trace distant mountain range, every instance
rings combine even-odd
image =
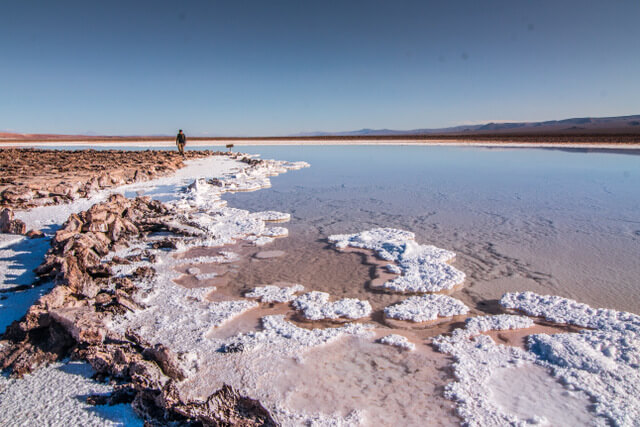
[[[409,130],[375,129],[364,129],[352,131],[336,132],[306,132],[285,136],[255,137],[247,137],[251,139],[268,139],[306,137],[348,137],[359,138],[374,137],[378,138],[386,136],[399,138],[403,135],[412,136],[422,136],[433,139],[440,135],[451,138],[457,135],[468,138],[474,135],[485,138],[490,135],[524,137],[536,135],[542,136],[563,135],[640,135],[640,115],[631,115],[627,116],[593,118],[589,117],[537,122],[486,123],[486,124],[465,125],[443,128],[424,128]],[[88,131],[83,134],[70,135],[52,134],[31,134],[0,131],[0,140],[137,140],[170,139],[175,136],[158,134],[148,135],[122,135],[114,136],[102,135]],[[193,136],[197,139],[242,139],[242,136],[227,137],[217,135]]]
[[[374,129],[365,129],[341,132],[322,132],[324,131],[299,133],[290,136],[296,137],[323,136],[374,136],[397,135],[424,135],[487,134],[531,134],[564,133],[640,133],[640,115],[594,118],[589,117],[537,122],[529,122],[491,123],[476,125],[466,125],[444,128],[425,128],[409,130]]]

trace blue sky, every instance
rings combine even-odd
[[[543,120],[585,116],[640,114],[640,2],[636,0],[438,1],[160,1],[48,1],[26,0],[0,3],[0,129],[27,132],[125,134],[172,134],[179,127],[194,135],[283,135],[314,130],[337,131],[370,128],[412,129],[501,120]]]

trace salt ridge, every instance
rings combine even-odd
[[[423,322],[438,319],[436,318],[449,317],[467,314],[469,309],[463,302],[446,295],[431,294],[427,295],[410,297],[401,302],[385,308],[384,311],[386,317],[394,319],[416,322]]]
[[[440,336],[434,339],[434,345],[440,351],[453,355],[455,359],[454,367],[456,382],[446,385],[445,396],[458,402],[457,413],[470,425],[493,425],[537,423],[550,421],[542,419],[523,420],[504,410],[484,392],[494,372],[500,368],[512,366],[516,369],[526,363],[536,364],[546,369],[564,385],[567,393],[588,396],[593,403],[593,425],[636,426],[640,420],[640,337],[639,333],[640,315],[607,309],[596,309],[573,300],[557,296],[541,295],[530,292],[506,293],[500,301],[503,307],[560,324],[567,324],[588,328],[577,333],[533,334],[528,337],[528,350],[497,344],[489,336],[481,334],[491,330],[520,329],[534,326],[533,319],[524,316],[506,315],[476,317],[468,319],[464,329],[457,329],[449,336]]]
[[[421,245],[416,242],[414,233],[391,228],[379,228],[352,234],[342,234],[329,236],[328,240],[339,249],[350,247],[373,250],[380,259],[396,263],[398,269],[386,267],[392,272],[401,271],[402,275],[384,283],[382,287],[396,292],[419,293],[436,292],[451,289],[464,281],[466,275],[447,263],[455,257],[455,253],[429,245]]]
[[[359,319],[370,315],[372,308],[368,301],[360,300],[353,298],[345,298],[333,302],[329,302],[330,295],[325,292],[313,291],[302,295],[293,300],[292,306],[296,309],[300,311],[305,318],[311,320],[334,319],[342,318],[353,319]]]
[[[289,302],[296,298],[295,294],[304,290],[304,286],[297,284],[286,287],[281,287],[273,285],[268,285],[254,288],[249,292],[245,293],[245,298],[257,298],[264,303],[275,303],[273,302],[282,303]]]
[[[530,292],[506,293],[501,300],[501,305],[507,308],[516,310],[535,316],[543,317],[557,323],[574,325],[593,329],[569,334],[538,334],[530,336],[528,340],[529,349],[536,357],[537,363],[552,370],[553,375],[569,387],[585,392],[595,402],[595,412],[609,420],[613,425],[630,426],[640,424],[640,315],[608,309],[595,309],[585,304],[569,299],[556,296],[540,295]]]
[[[157,256],[154,265],[147,260],[121,267],[123,274],[128,274],[143,265],[152,265],[156,270],[156,277],[139,281],[140,291],[135,297],[136,301],[147,308],[126,314],[115,320],[111,327],[119,331],[134,329],[147,341],[165,344],[176,353],[190,379],[198,379],[195,373],[217,360],[225,360],[230,355],[217,351],[229,348],[242,348],[242,355],[248,356],[269,346],[269,354],[287,354],[291,357],[300,357],[305,350],[330,342],[346,335],[373,337],[372,325],[346,324],[339,328],[311,329],[300,328],[285,320],[283,316],[267,316],[262,318],[263,330],[222,339],[211,338],[210,331],[214,328],[257,306],[257,302],[248,300],[227,301],[212,303],[205,299],[211,288],[187,289],[171,283],[178,275],[173,268],[177,265],[199,260],[176,259],[171,256],[182,253],[195,246],[220,246],[244,239],[259,246],[273,241],[272,235],[286,235],[286,228],[278,227],[265,228],[265,222],[280,222],[289,218],[288,214],[276,212],[255,213],[226,207],[220,197],[225,191],[250,191],[270,186],[267,176],[309,166],[304,162],[287,162],[267,161],[237,173],[227,174],[216,180],[198,180],[183,193],[179,199],[167,203],[176,219],[176,229],[186,231],[188,235],[171,255],[165,251],[143,248]],[[278,402],[263,401],[283,425],[351,425],[362,420],[361,413],[355,412],[344,417],[337,414],[311,414],[285,409]],[[225,261],[217,256],[199,261]],[[236,384],[247,395],[252,391]]]
[[[396,334],[391,334],[386,336],[379,339],[378,341],[382,344],[398,347],[412,352],[416,348],[414,343],[412,343],[404,336]]]

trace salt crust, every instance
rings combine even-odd
[[[391,334],[386,336],[379,339],[378,342],[386,345],[395,346],[406,350],[413,351],[416,347],[414,343],[412,343],[404,336],[396,334]]]
[[[284,315],[270,315],[262,318],[262,330],[237,335],[230,339],[229,343],[240,344],[246,350],[262,349],[266,347],[280,355],[299,355],[300,350],[326,344],[346,335],[373,337],[373,325],[354,323],[349,323],[337,328],[324,328],[308,329],[299,327],[286,320]]]
[[[594,413],[606,418],[614,425],[640,425],[640,315],[608,309],[595,309],[585,304],[557,296],[541,295],[530,292],[506,293],[501,300],[502,306],[536,316],[543,317],[556,323],[569,324],[589,328],[578,333],[564,334],[538,334],[530,336],[528,340],[529,350],[537,357],[536,362],[545,367],[550,368],[554,376],[570,388],[584,391],[595,403]],[[604,418],[598,418],[599,423],[606,424]]]
[[[632,313],[600,308],[594,309],[586,304],[577,302],[573,300],[557,296],[541,295],[530,292],[521,292],[519,293],[508,293],[503,296],[500,303],[503,307],[520,311],[532,316],[543,317],[552,322],[563,324],[570,324],[587,328],[608,331],[612,331],[640,333],[640,316]]]
[[[119,405],[104,407],[92,407],[84,403],[83,395],[109,392],[113,388],[94,382],[89,377],[94,373],[88,365],[83,364],[81,369],[75,362],[44,367],[20,380],[10,380],[0,377],[0,425],[25,425],[29,424],[52,425],[142,425],[142,421],[135,415],[129,405]],[[49,206],[16,212],[16,217],[26,222],[28,228],[44,229],[46,237],[42,239],[26,240],[22,237],[8,241],[3,240],[3,260],[14,260],[0,266],[0,274],[15,273],[19,267],[26,271],[20,274],[20,284],[29,285],[33,280],[31,271],[42,262],[44,254],[50,246],[50,237],[71,214],[88,209],[96,203],[103,201],[112,193],[123,193],[131,197],[137,193],[149,194],[156,198],[175,197],[175,190],[183,185],[185,180],[192,181],[194,175],[205,172],[210,174],[212,169],[219,171],[228,171],[244,164],[228,158],[213,157],[196,161],[188,161],[186,167],[171,176],[98,192],[88,199],[80,199],[68,204]],[[35,300],[50,289],[51,283],[10,295],[7,304],[0,313],[0,332],[13,320],[18,320]]]
[[[134,313],[129,313],[124,317],[115,321],[113,327],[121,331],[133,327],[149,340],[162,343],[177,351],[186,353],[195,348],[194,344],[206,339],[211,328],[220,326],[226,321],[258,306],[258,302],[246,300],[214,302],[206,302],[206,295],[213,290],[209,288],[189,289],[172,284],[176,274],[173,268],[186,262],[193,264],[220,263],[232,262],[238,258],[237,254],[227,251],[220,251],[218,256],[207,256],[178,260],[156,249],[157,261],[153,266],[158,274],[152,279],[141,280],[138,284],[140,291],[135,295],[136,302],[147,309]],[[202,178],[187,187],[178,200],[166,202],[175,219],[169,225],[191,237],[182,239],[176,253],[183,253],[194,246],[223,246],[251,236],[258,238],[265,230],[265,219],[283,219],[289,215],[271,211],[264,214],[253,214],[245,210],[223,207],[214,202],[226,191],[243,191],[268,186],[268,176],[305,165],[270,160],[238,172],[225,174],[214,182]],[[147,259],[139,262],[113,267],[116,275],[129,275],[140,266],[151,265]],[[123,256],[143,249],[154,252],[151,248],[133,245],[121,253],[111,254],[104,259],[111,258],[115,255]],[[283,234],[281,227],[273,227]]]
[[[245,297],[250,298],[257,298],[264,303],[283,303],[292,301],[295,297],[295,294],[304,290],[304,285],[296,284],[288,287],[281,287],[273,285],[268,285],[254,288],[251,292],[245,293]]]
[[[243,348],[242,355],[261,357],[265,356],[252,350],[269,346],[269,357],[278,354],[299,358],[306,349],[332,341],[345,335],[372,336],[372,325],[348,324],[338,328],[316,329],[311,330],[297,327],[280,316],[269,316],[262,318],[263,330],[246,334],[241,334],[222,340],[208,337],[211,329],[258,305],[255,301],[243,300],[236,301],[210,302],[205,299],[211,288],[186,289],[171,283],[178,276],[173,267],[186,262],[225,262],[218,257],[176,260],[164,251],[135,245],[123,252],[148,251],[156,255],[156,277],[136,283],[141,288],[134,298],[144,309],[116,318],[111,327],[118,331],[133,329],[149,342],[162,343],[177,353],[183,367],[193,380],[195,373],[217,359],[226,360],[230,355],[217,351],[237,342]],[[192,237],[183,238],[174,254],[183,253],[194,246],[220,246],[233,243],[242,238],[259,246],[272,242],[273,238],[263,234],[275,234],[265,227],[265,221],[283,221],[289,216],[278,212],[254,213],[226,207],[220,197],[225,191],[249,191],[270,187],[267,176],[309,166],[306,162],[289,163],[270,160],[242,171],[226,174],[214,181],[198,180],[185,191],[178,200],[168,202],[176,221],[170,225]],[[293,412],[278,403],[260,399],[283,425],[353,425],[362,423],[362,413],[356,412],[347,415]],[[129,274],[140,266],[151,265],[148,259],[130,265],[117,267],[120,274]],[[235,384],[246,394],[256,393],[249,389],[244,390],[240,384]],[[281,235],[285,235],[286,229],[273,227]]]
[[[462,283],[465,278],[465,274],[446,263],[455,257],[455,253],[429,245],[421,245],[416,242],[414,233],[391,228],[379,228],[371,230],[353,234],[329,235],[329,241],[339,249],[351,247],[373,250],[380,259],[396,263],[402,275],[386,282],[381,286],[387,289],[398,292],[417,293],[435,292],[450,289]]]
[[[204,273],[196,274],[195,276],[198,281],[205,281],[211,279],[212,279],[218,276],[218,274],[214,272],[210,273]]]
[[[86,403],[86,396],[92,394],[105,394],[114,390],[111,386],[96,382],[90,378],[95,373],[89,364],[77,362],[56,363],[43,367],[20,379],[9,379],[0,375],[0,425],[7,426],[42,425],[55,426],[142,426],[144,421],[138,418],[129,404],[123,404],[99,406],[92,406]]]
[[[441,335],[433,340],[436,350],[453,355],[455,361],[453,365],[456,382],[449,383],[445,388],[445,397],[457,402],[457,413],[464,420],[466,425],[480,426],[526,425],[526,421],[506,412],[496,404],[486,392],[490,378],[498,368],[515,367],[535,360],[535,356],[517,347],[498,345],[488,336],[480,333],[492,330],[518,329],[533,326],[533,320],[523,316],[499,315],[467,318],[466,327],[455,329],[451,336]]]
[[[271,228],[266,228],[261,234],[262,236],[271,237],[284,237],[288,236],[288,229],[283,227],[269,227]]]
[[[532,318],[507,315],[479,317],[468,319],[465,329],[456,329],[450,337],[442,336],[435,338],[434,344],[438,350],[453,355],[456,360],[454,367],[457,381],[446,386],[445,396],[458,402],[457,413],[470,425],[520,425],[541,420],[523,420],[502,410],[484,391],[492,374],[497,368],[520,365],[526,362],[535,363],[545,368],[564,385],[568,393],[585,393],[593,402],[593,425],[610,425],[631,426],[640,423],[640,315],[607,309],[596,309],[570,299],[527,292],[505,294],[500,303],[505,307],[562,324],[568,324],[589,328],[578,333],[536,334],[528,336],[528,351],[515,347],[498,345],[489,336],[477,334],[488,330],[515,329],[533,326]]]
[[[325,292],[313,291],[304,294],[296,298],[292,303],[293,307],[301,312],[305,318],[311,320],[334,319],[342,318],[353,319],[359,319],[370,315],[372,308],[368,301],[360,300],[353,298],[346,298],[338,300],[334,302],[329,302],[330,295]]]
[[[446,295],[431,294],[427,295],[410,297],[399,303],[385,308],[384,311],[386,317],[401,320],[420,322],[435,320],[440,317],[449,317],[467,314],[469,309],[465,304],[458,300]]]
[[[283,213],[275,211],[265,211],[261,212],[253,213],[251,215],[256,218],[260,219],[266,222],[280,222],[289,221],[291,217],[289,213]]]

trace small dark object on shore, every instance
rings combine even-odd
[[[244,351],[244,345],[241,343],[231,343],[221,347],[219,351],[222,353],[239,353]]]
[[[230,152],[231,150],[234,146],[234,144],[227,144],[226,147]]]

